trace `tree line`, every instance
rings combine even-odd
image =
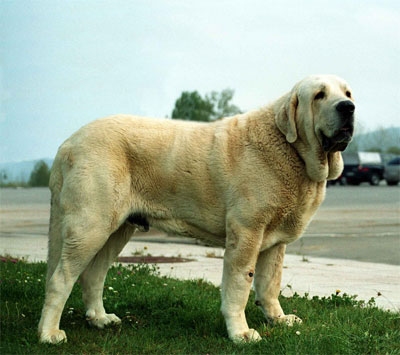
[[[232,116],[243,112],[238,107],[230,102],[233,98],[234,92],[232,89],[226,89],[220,92],[213,91],[203,97],[196,91],[191,92],[187,91],[182,92],[181,96],[177,99],[171,116],[174,119],[179,119],[197,121],[208,122],[217,120],[223,117]]]
[[[234,95],[234,90],[228,88],[219,92],[213,91],[202,97],[198,91],[184,91],[176,101],[171,116],[172,119],[180,119],[193,121],[210,122],[226,117],[242,113],[241,109],[231,102]],[[400,128],[394,129],[386,129],[382,127],[374,131],[369,132],[359,124],[352,142],[346,150],[346,152],[350,152],[367,151],[400,155]],[[43,187],[48,186],[50,174],[50,170],[47,164],[42,160],[37,162],[33,170],[27,183],[6,182],[7,178],[6,172],[0,172],[0,186],[22,186]]]
[[[39,160],[35,165],[30,175],[28,182],[22,181],[9,181],[9,178],[7,172],[3,170],[0,173],[0,187],[15,187],[19,186],[24,187],[48,187],[49,183],[50,171],[49,167],[44,160]]]
[[[400,155],[400,128],[388,128],[380,127],[373,131],[368,131],[363,125],[359,123],[356,128],[356,133],[352,141],[348,147],[347,146],[346,152],[350,153],[354,153],[359,151],[385,153],[386,154]]]

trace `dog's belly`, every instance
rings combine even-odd
[[[176,235],[178,236],[195,238],[216,246],[225,246],[225,231],[221,229],[217,233],[206,228],[196,225],[190,223],[182,220],[176,219],[163,219],[148,217],[148,220],[151,227],[153,227],[170,235]]]

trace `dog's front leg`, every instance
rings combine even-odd
[[[295,315],[285,315],[279,302],[278,297],[280,292],[283,262],[286,248],[286,244],[281,243],[261,252],[257,261],[255,277],[256,299],[256,303],[262,310],[266,318],[277,323],[284,323],[291,326],[295,323],[302,323],[301,319]]]
[[[236,342],[242,342],[257,341],[261,339],[260,335],[253,329],[249,329],[245,316],[245,309],[247,302],[255,271],[255,267],[260,245],[260,234],[238,226],[233,227],[228,228],[226,248],[224,258],[224,263],[222,283],[222,301],[221,310],[225,319],[229,338]]]

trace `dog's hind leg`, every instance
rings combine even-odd
[[[48,249],[47,270],[47,281],[50,279],[60,259],[62,247],[62,233],[61,229],[62,215],[60,205],[60,196],[63,183],[63,179],[58,166],[60,162],[56,160],[53,165],[49,185],[51,192],[51,203],[49,227]]]
[[[124,223],[117,231],[112,234],[106,243],[90,262],[81,276],[81,282],[83,294],[83,300],[86,307],[86,316],[89,323],[94,326],[100,329],[111,323],[120,323],[120,319],[114,314],[106,314],[103,304],[103,292],[104,284],[107,272],[110,266],[115,260],[118,255],[122,250],[133,234],[136,228],[126,223]]]
[[[92,259],[105,244],[109,236],[106,226],[90,217],[83,210],[73,214],[63,216],[61,232],[62,236],[62,246],[58,261],[55,267],[52,265],[48,273],[48,278],[46,286],[46,294],[39,327],[40,341],[55,344],[66,340],[66,336],[64,331],[59,329],[60,318],[66,301],[76,280]],[[55,255],[52,262],[56,261]],[[55,247],[50,245],[51,248]]]

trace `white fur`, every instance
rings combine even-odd
[[[254,278],[258,304],[267,318],[290,325],[301,320],[293,315],[285,315],[278,301],[283,261],[286,244],[300,237],[324,197],[326,179],[338,176],[343,168],[340,152],[325,153],[315,132],[315,126],[328,131],[336,121],[334,101],[345,97],[346,84],[340,79],[330,76],[309,77],[301,82],[288,94],[262,109],[206,124],[172,120],[161,120],[125,115],[119,115],[95,121],[83,127],[62,144],[53,163],[50,182],[52,197],[46,296],[39,327],[40,341],[55,344],[66,340],[65,332],[58,329],[62,310],[76,280],[81,275],[84,302],[89,323],[98,328],[121,321],[115,314],[106,314],[102,298],[105,277],[108,269],[139,225],[127,224],[126,219],[132,213],[141,213],[152,227],[171,233],[197,238],[226,247],[222,284],[222,312],[225,318],[229,337],[234,341],[257,341],[261,336],[253,329],[249,329],[244,312],[252,282]],[[314,105],[312,95],[323,83],[329,89],[326,103]]]

